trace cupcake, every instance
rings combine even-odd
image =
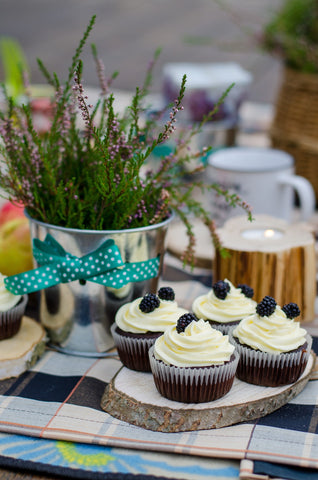
[[[177,320],[182,315],[188,311],[179,307],[176,301],[174,292],[171,287],[163,287],[158,291],[158,295],[149,293],[144,296],[122,306],[117,312],[115,318],[115,323],[112,325],[111,330],[120,359],[125,366],[133,370],[146,372],[150,370],[148,351],[150,347],[161,334],[171,325],[175,325]]]
[[[242,320],[230,333],[230,339],[240,356],[237,372],[237,377],[246,382],[258,385],[274,387],[294,383],[304,371],[309,358],[312,343],[312,339],[295,319],[300,313],[299,307],[294,303],[287,304],[281,308],[272,297],[266,296],[257,306],[254,314]]]
[[[163,335],[159,337],[149,351],[150,364],[156,388],[161,395],[171,400],[186,403],[197,403],[213,401],[225,395],[231,389],[234,379],[239,357],[234,347],[229,341],[228,336],[213,328],[210,323],[202,319],[198,320],[192,312],[179,317],[177,324],[168,328]]]
[[[25,295],[15,295],[6,289],[4,282],[5,276],[0,273],[0,340],[8,339],[15,335],[19,331],[21,324],[22,319],[26,306],[28,297]]]
[[[207,294],[197,297],[192,304],[192,310],[197,317],[209,321],[213,327],[219,330],[224,334],[228,334],[230,328],[238,324],[241,319],[255,312],[256,302],[252,299],[254,292],[252,288],[243,284],[236,287],[228,280],[214,282],[211,289]]]

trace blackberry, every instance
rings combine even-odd
[[[254,294],[254,292],[253,288],[245,284],[240,284],[236,287],[239,288],[240,288],[243,294],[248,298],[252,298]]]
[[[178,321],[177,322],[176,329],[178,333],[184,332],[185,328],[193,321],[197,321],[198,320],[196,316],[192,313],[186,313],[179,317]]]
[[[230,285],[226,282],[221,280],[216,282],[212,285],[212,288],[216,297],[222,300],[223,300],[226,298],[227,294],[230,290]]]
[[[139,304],[139,309],[144,313],[149,313],[153,311],[160,306],[160,301],[157,295],[152,293],[147,293],[142,299]]]
[[[283,306],[282,309],[288,318],[291,319],[295,318],[300,315],[300,310],[297,304],[295,303],[290,303]]]
[[[158,292],[158,295],[161,300],[165,300],[172,301],[175,299],[175,294],[174,290],[170,287],[161,287]]]
[[[269,317],[275,310],[277,304],[273,297],[267,296],[265,296],[261,302],[257,304],[256,311],[260,317]]]

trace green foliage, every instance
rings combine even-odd
[[[122,113],[116,112],[114,95],[108,90],[115,74],[108,80],[104,77],[104,67],[99,59],[96,47],[92,45],[92,53],[95,60],[102,94],[95,106],[90,106],[82,84],[83,65],[80,56],[95,21],[93,16],[74,55],[67,79],[63,84],[55,74],[51,75],[39,59],[38,64],[44,76],[55,92],[49,128],[44,132],[37,131],[34,124],[31,98],[23,106],[15,104],[4,88],[8,108],[0,114],[0,126],[2,165],[0,169],[0,186],[11,201],[24,204],[30,216],[43,222],[70,228],[97,230],[115,230],[140,227],[158,223],[168,218],[174,210],[185,223],[190,241],[185,256],[185,261],[192,261],[194,238],[191,222],[191,215],[198,217],[208,226],[216,245],[220,247],[213,221],[193,194],[195,189],[206,190],[213,188],[225,196],[232,205],[241,207],[249,213],[249,207],[239,198],[230,196],[216,185],[205,185],[192,175],[204,169],[199,160],[193,169],[186,168],[194,158],[200,159],[211,147],[192,153],[188,147],[193,137],[198,134],[205,123],[211,120],[228,91],[220,99],[214,110],[190,130],[181,133],[175,140],[171,153],[164,156],[151,169],[148,161],[156,148],[166,143],[175,132],[176,118],[182,108],[182,100],[185,92],[186,76],[182,81],[178,97],[168,109],[169,116],[167,122],[157,118],[148,118],[145,114],[145,102],[151,82],[152,72],[160,51],[155,52],[154,59],[147,71],[143,85],[135,91],[130,106]],[[184,171],[194,180],[185,184]]]
[[[22,72],[27,71],[28,67],[27,61],[20,45],[14,38],[4,36],[0,38],[0,55],[3,66],[4,74],[4,82],[8,91],[13,98],[15,98],[23,93],[24,87],[23,83]]]
[[[285,0],[280,10],[274,14],[272,19],[265,28],[262,43],[263,48],[279,56],[284,59],[287,66],[294,69],[310,73],[318,73],[318,5],[317,0]]]

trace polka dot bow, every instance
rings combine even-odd
[[[36,291],[56,285],[60,283],[68,283],[77,280],[86,280],[114,288],[119,288],[130,282],[136,282],[146,280],[154,277],[158,275],[159,267],[159,256],[142,262],[124,263],[122,259],[118,248],[111,239],[106,240],[99,248],[89,254],[79,258],[66,252],[60,244],[49,234],[48,234],[43,242],[38,239],[33,239],[33,254],[39,265],[39,267],[33,270],[5,278],[5,284],[7,289],[14,294],[19,295]]]

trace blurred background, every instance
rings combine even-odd
[[[98,16],[88,44],[95,43],[105,64],[107,76],[118,70],[119,74],[113,85],[116,89],[132,90],[141,83],[148,64],[157,48],[161,46],[162,52],[156,69],[152,90],[159,93],[162,83],[162,66],[168,62],[236,62],[253,75],[253,81],[248,93],[249,100],[256,102],[273,103],[276,97],[281,75],[281,62],[259,48],[257,38],[263,26],[281,4],[280,0],[160,0],[54,0],[0,0],[0,35],[14,37],[22,46],[30,67],[32,83],[43,83],[43,77],[37,66],[36,58],[43,60],[49,71],[55,71],[62,80],[66,77],[73,53],[90,18],[94,13]],[[85,64],[84,81],[88,86],[98,86],[94,63],[91,57],[89,46],[86,46],[83,56]]]

